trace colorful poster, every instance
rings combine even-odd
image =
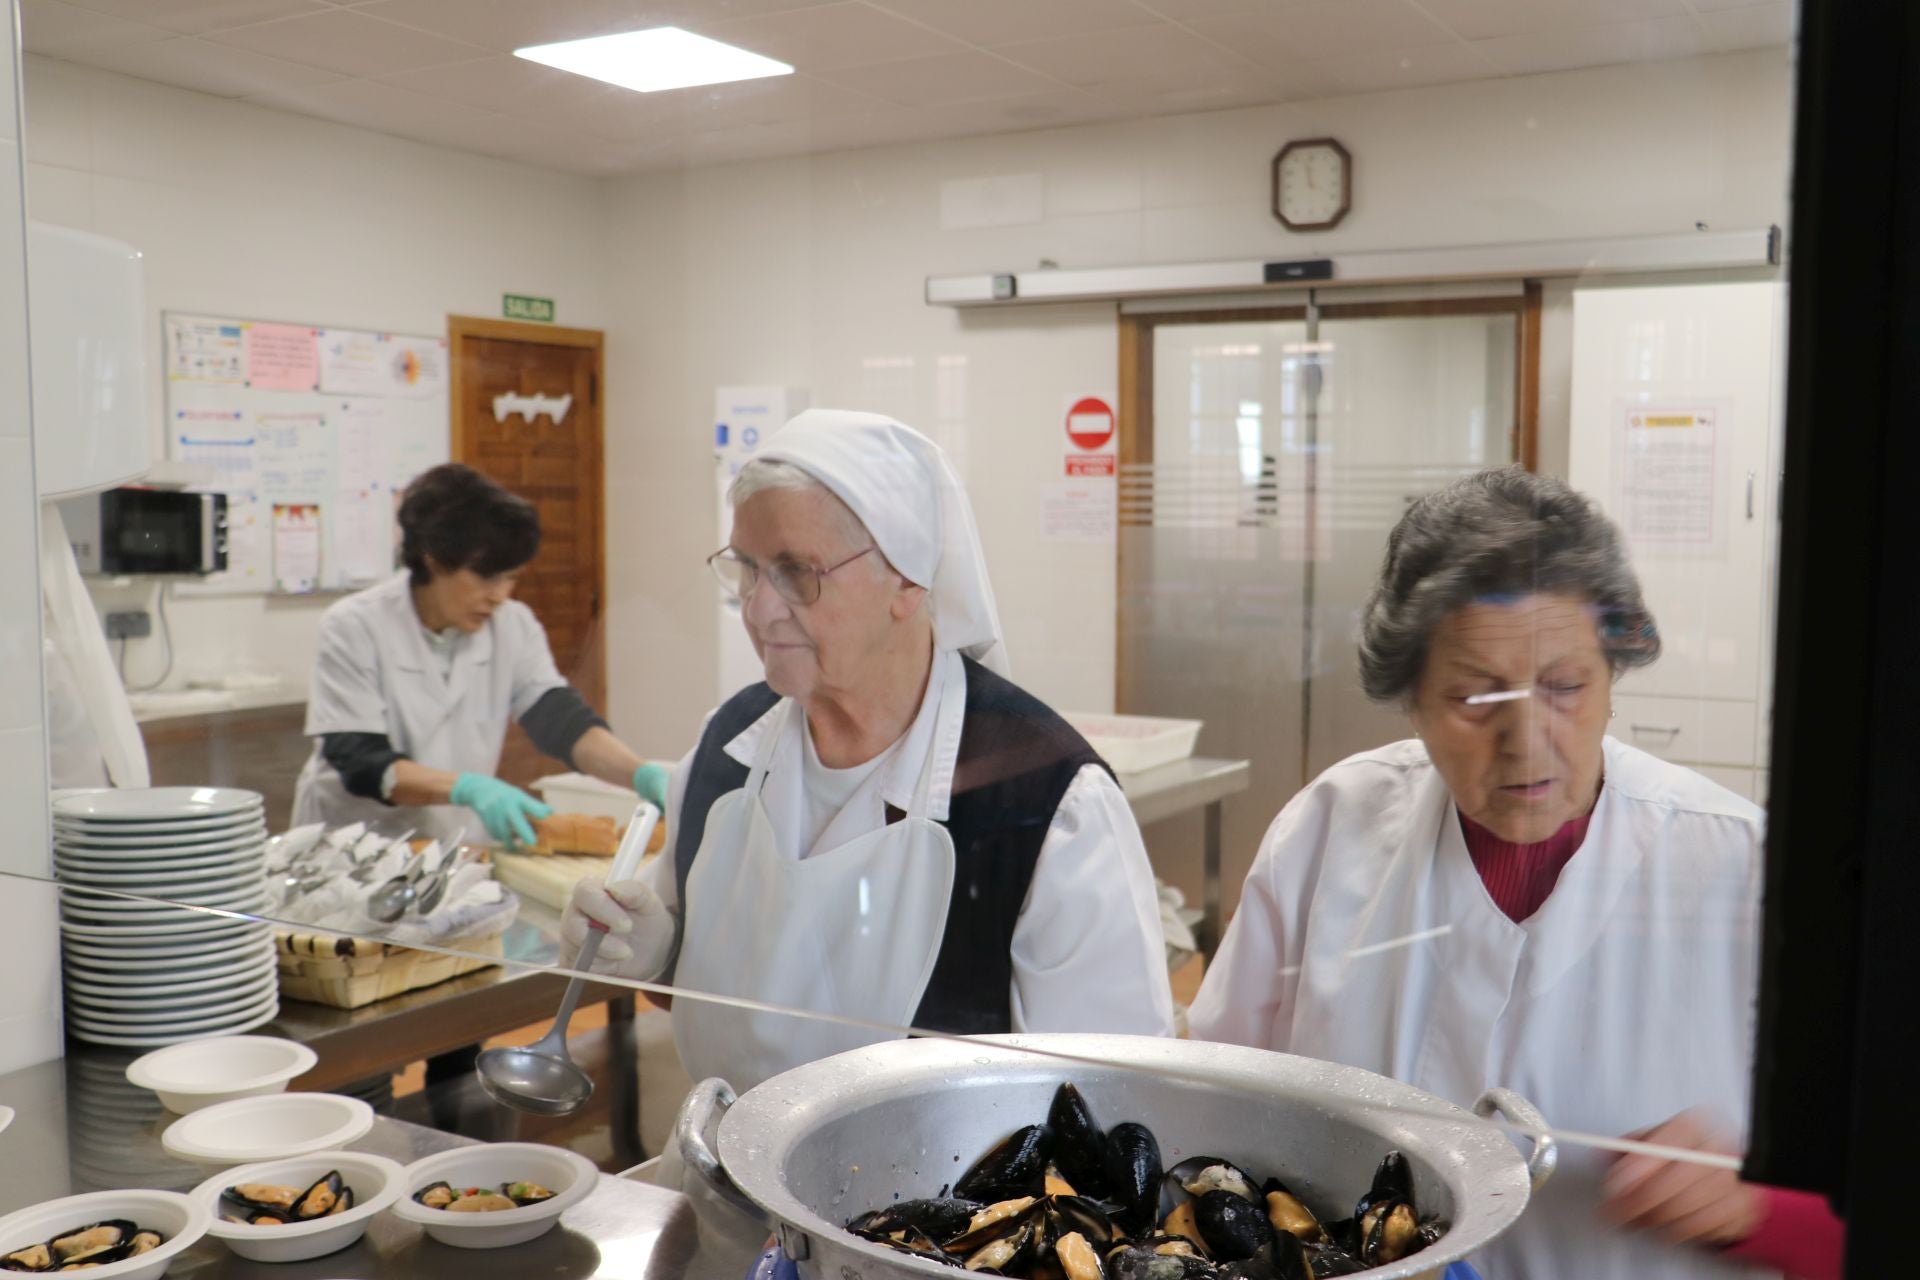
[[[321,568],[321,512],[317,504],[274,504],[272,511],[273,588],[276,592],[297,594],[313,592],[319,584]]]
[[[236,384],[244,384],[247,379],[244,325],[238,322],[185,316],[169,315],[166,319],[166,347],[167,375],[169,379]]]
[[[319,387],[328,394],[388,396],[411,399],[426,399],[446,394],[448,386],[448,361],[446,340],[344,330],[319,331]]]
[[[284,391],[313,391],[318,384],[318,347],[315,330],[308,327],[282,324],[251,323],[245,329],[245,354],[248,385],[258,389]]]

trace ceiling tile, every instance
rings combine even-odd
[[[325,11],[330,6],[323,0],[70,0],[84,8],[184,33],[195,34],[222,28]]]
[[[823,73],[822,79],[905,106],[944,105],[1059,89],[1058,85],[1046,77],[984,52],[965,52]]]
[[[53,0],[24,0],[21,6],[22,45],[26,51],[63,56],[82,54],[88,49],[156,41],[167,38],[170,32]]]
[[[632,91],[507,55],[493,55],[473,61],[379,76],[385,82],[416,92],[457,101],[480,109],[518,115],[531,115],[566,111],[585,112],[611,108],[623,100],[636,96]]]
[[[1437,45],[1454,37],[1403,0],[1279,0],[1256,14],[1190,22],[1191,29],[1232,48],[1264,61],[1278,57],[1288,61],[1321,61],[1360,53]]]
[[[492,123],[490,115],[450,101],[428,97],[375,81],[351,79],[318,86],[280,89],[248,97],[248,102],[402,137],[466,146],[449,140],[479,137]]]
[[[1323,62],[1317,68],[1346,93],[1382,92],[1489,78],[1500,72],[1474,45],[1456,42],[1413,49],[1365,52]]]
[[[1419,0],[1424,10],[1461,38],[1473,40],[1557,29],[1593,26],[1639,19],[1684,16],[1687,11],[1683,0]]]
[[[357,76],[378,76],[426,66],[472,60],[485,51],[468,44],[458,43],[350,10],[333,10],[314,16],[289,19],[221,32],[208,37],[217,42]]]
[[[1607,24],[1603,26],[1541,32],[1473,42],[1501,70],[1509,74],[1532,74],[1577,68],[1690,56],[1709,51],[1706,38],[1698,23],[1691,17]]]
[[[825,118],[888,110],[889,104],[868,94],[808,76],[795,75],[692,88],[654,96],[677,99],[689,130],[696,131],[742,125],[788,121],[804,123]]]
[[[918,25],[860,3],[840,3],[737,21],[689,23],[691,29],[789,63],[802,72],[822,71],[957,52],[963,47],[957,42]]]
[[[1169,19],[1184,22],[1268,11],[1274,7],[1273,0],[1137,0],[1140,4]]]
[[[1249,64],[1222,48],[1178,26],[1164,23],[1006,46],[998,51],[1008,58],[1071,86],[1108,88],[1134,86],[1161,90],[1204,87],[1210,79],[1246,69]]]
[[[1701,19],[1714,46],[1727,51],[1785,45],[1793,39],[1795,17],[1794,6],[1787,0],[1773,0],[1769,3],[1702,13]]]
[[[519,47],[672,24],[686,17],[686,0],[457,0],[381,0],[362,7],[362,11],[412,28],[505,53]]]
[[[166,41],[91,51],[86,64],[141,79],[221,97],[240,97],[331,82],[340,78],[339,73],[216,44],[191,37],[177,37]]]
[[[1134,0],[871,0],[881,8],[975,45],[993,46],[1157,22],[1157,15]]]

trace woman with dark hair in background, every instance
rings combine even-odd
[[[539,518],[532,504],[465,465],[450,462],[421,473],[405,491],[399,515],[405,573],[333,604],[323,617],[305,729],[317,744],[297,784],[293,822],[336,825],[361,820],[414,829],[417,836],[449,838],[471,823],[449,806],[470,808],[494,842],[533,844],[532,820],[547,816],[548,808],[521,789],[494,777],[509,722],[518,721],[536,747],[570,767],[664,803],[665,771],[642,762],[557,671],[542,627],[528,606],[511,598],[517,578],[540,548]]]

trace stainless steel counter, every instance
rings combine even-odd
[[[591,1196],[564,1214],[560,1226],[533,1242],[498,1250],[461,1250],[426,1239],[420,1228],[383,1213],[374,1219],[366,1236],[350,1249],[305,1263],[265,1264],[241,1260],[210,1236],[176,1259],[168,1275],[216,1280],[485,1280],[539,1276],[556,1280],[682,1280],[694,1258],[697,1228],[686,1198],[650,1185],[603,1175]],[[16,1122],[0,1135],[0,1214],[72,1193],[132,1186],[186,1191],[213,1171],[174,1160],[160,1145],[160,1134],[173,1119],[152,1094],[128,1084],[100,1059],[66,1060],[0,1076],[0,1102],[17,1110]],[[350,1149],[385,1155],[405,1164],[432,1153],[469,1144],[468,1139],[381,1117],[369,1135]]]
[[[1204,809],[1202,920],[1196,932],[1202,954],[1210,961],[1220,941],[1222,926],[1222,803],[1227,796],[1246,790],[1250,784],[1250,761],[1189,757],[1150,770],[1116,776],[1135,818],[1142,827],[1196,809]]]

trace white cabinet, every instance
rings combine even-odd
[[[1766,766],[1777,533],[1781,382],[1784,365],[1784,290],[1771,282],[1575,291],[1570,481],[1601,504],[1621,527],[1664,647],[1657,664],[1624,677],[1616,691],[1615,737],[1693,767],[1752,795]]]

